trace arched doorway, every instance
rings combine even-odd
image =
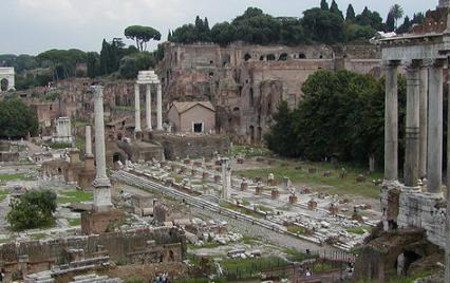
[[[0,90],[3,91],[7,91],[9,87],[9,82],[6,78],[2,78],[4,79],[1,79],[0,84]]]

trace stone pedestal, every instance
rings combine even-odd
[[[280,194],[278,189],[276,188],[272,188],[271,191],[271,198],[274,199],[278,199]]]
[[[124,214],[122,210],[113,209],[108,211],[103,212],[91,211],[86,211],[81,213],[81,225],[82,233],[86,235],[97,234],[101,234],[114,231],[114,229],[120,227],[121,224],[124,218]]]
[[[298,196],[296,195],[290,195],[289,198],[289,203],[292,204],[297,204],[298,202]]]
[[[308,201],[308,208],[309,210],[313,210],[317,208],[317,202],[315,200],[312,200]]]

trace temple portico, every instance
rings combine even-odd
[[[156,109],[157,113],[156,118],[157,116],[156,130],[163,130],[162,123],[162,91],[161,84],[157,76],[153,70],[148,71],[139,71],[138,77],[135,86],[135,133],[138,133],[142,131],[141,123],[140,96],[140,90],[141,86],[145,86],[146,93],[145,106],[145,110],[146,114],[145,118],[146,126],[145,130],[151,131],[153,129],[152,124],[152,85],[156,85],[156,100],[157,104]]]
[[[446,249],[446,282],[450,282],[450,212],[449,197],[447,197],[447,207],[442,206],[445,202],[443,191],[443,135],[444,69],[448,69],[450,50],[450,12],[448,0],[440,0],[436,11],[429,12],[426,19],[422,25],[414,26],[409,34],[380,39],[376,42],[381,46],[386,78],[385,91],[385,169],[384,180],[381,196],[381,203],[383,211],[384,230],[412,227],[423,228],[429,241]],[[406,97],[405,150],[404,169],[403,180],[399,179],[398,168],[398,130],[398,75],[400,67],[406,72]],[[450,188],[450,142],[448,142],[447,159],[447,187]],[[448,127],[447,140],[450,141],[450,123]],[[450,92],[448,102],[450,107]],[[450,122],[450,115],[446,118]]]

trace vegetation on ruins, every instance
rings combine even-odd
[[[319,71],[309,77],[303,86],[304,97],[296,109],[290,110],[285,102],[279,105],[278,113],[274,115],[274,123],[270,131],[265,137],[268,147],[279,155],[289,157],[303,157],[309,160],[318,161],[333,157],[345,162],[353,162],[364,164],[368,161],[369,157],[374,157],[378,161],[382,161],[384,139],[384,81],[378,81],[371,76],[358,74],[347,71],[332,72],[328,71]],[[405,80],[400,78],[399,89],[401,116],[399,120],[402,124],[405,104]]]
[[[0,138],[12,139],[25,138],[28,134],[35,135],[38,133],[38,120],[36,112],[26,105],[20,99],[16,98],[6,98],[0,102],[0,113],[3,113],[0,116]]]
[[[53,225],[55,220],[53,216],[57,206],[56,201],[57,197],[55,193],[49,190],[44,190],[40,191],[34,190],[32,191],[28,191],[19,198],[11,203],[11,210],[7,213],[6,219],[11,226],[12,230],[17,231],[46,227]]]

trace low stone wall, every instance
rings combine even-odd
[[[81,251],[82,257],[76,260],[88,259],[103,256],[109,256],[112,261],[119,261],[129,263],[181,262],[186,257],[186,246],[184,232],[176,228],[148,228],[126,232],[120,232],[108,233],[100,235],[77,236],[46,241],[14,242],[3,244],[0,248],[0,263],[6,272],[7,278],[11,278],[12,274],[19,274],[23,275],[47,270],[55,265],[68,264],[73,260],[73,256],[70,251]]]
[[[442,194],[433,194],[407,188],[403,188],[400,184],[396,184],[383,187],[381,195],[382,208],[384,213],[384,226],[385,230],[397,227],[402,228],[414,227],[425,229],[427,239],[432,243],[442,248],[446,247],[446,203]]]
[[[190,158],[213,157],[215,152],[224,153],[230,149],[230,141],[228,137],[223,135],[205,135],[193,136],[185,135],[187,136],[164,134],[154,134],[153,139],[162,145],[164,149],[165,158],[169,160],[175,160],[176,157],[183,158],[189,156]]]

